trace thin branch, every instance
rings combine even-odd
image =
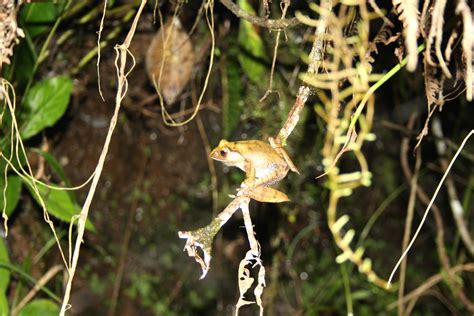
[[[302,85],[300,87],[294,104],[288,115],[287,119],[280,131],[279,130],[278,136],[275,140],[277,144],[282,146],[285,144],[288,137],[298,122],[300,114],[303,109],[306,102],[311,93],[312,89],[309,85]],[[315,39],[309,56],[310,62],[307,73],[310,75],[318,72],[319,68],[323,61],[324,49],[324,36],[327,30],[328,20],[322,15],[315,32]],[[321,2],[321,7],[328,11],[332,11],[332,2],[329,0],[325,0]]]
[[[430,288],[437,284],[445,279],[445,274],[442,272],[439,273],[429,278],[421,285],[417,288],[405,296],[402,300],[404,304],[414,299],[415,299]],[[448,272],[455,273],[461,272],[463,271],[474,272],[474,263],[467,263],[469,264],[459,265],[454,267]],[[387,306],[387,309],[390,310],[397,306],[397,301]]]
[[[474,134],[474,130],[471,130],[469,134],[465,137],[461,145],[458,150],[455,154],[447,168],[436,189],[431,200],[427,207],[420,223],[412,239],[407,248],[403,253],[393,269],[391,273],[388,282],[389,286],[394,275],[404,258],[408,253],[420,232],[423,225],[425,221],[431,207],[434,201],[437,196],[442,185],[453,165],[463,148],[469,138]]]
[[[446,250],[444,234],[445,235],[441,209],[436,203],[432,203],[432,212],[435,222],[436,241],[437,252],[441,266],[446,271],[445,280],[449,287],[457,298],[469,307],[473,305],[462,290],[452,270],[450,260]],[[402,142],[401,151],[401,163],[403,172],[408,183],[413,176],[410,170],[408,159],[409,153],[409,138],[405,137]],[[430,199],[420,184],[417,189],[417,198],[427,207],[430,203]],[[416,117],[413,113],[406,128],[409,130],[413,130]]]
[[[118,80],[118,84],[115,101],[115,109],[101,154],[97,165],[89,192],[78,219],[78,229],[71,266],[68,269],[68,278],[60,313],[60,316],[64,316],[66,312],[70,307],[69,301],[72,288],[72,284],[79,258],[80,248],[82,243],[85,230],[85,226],[89,211],[90,206],[101,175],[114,129],[116,125],[122,101],[128,88],[127,76],[133,67],[126,72],[127,56],[130,54],[128,49],[135,32],[137,25],[143,9],[147,0],[143,0],[138,9],[131,27],[124,41],[121,45],[116,45],[115,48],[117,55],[115,60]],[[135,64],[134,60],[132,55],[133,65]]]
[[[416,202],[416,194],[418,186],[418,178],[421,165],[421,153],[419,148],[416,154],[416,161],[414,170],[410,184],[411,189],[410,190],[409,200],[407,208],[407,214],[406,218],[402,246],[402,252],[406,249],[410,238],[412,223],[413,225],[413,218]],[[406,275],[406,270],[407,262],[406,258],[402,262],[400,269],[400,275],[398,295],[399,300],[398,309],[398,315],[403,316],[405,309],[402,299],[404,295]],[[406,141],[405,145],[408,145]]]
[[[461,203],[458,197],[454,183],[452,177],[448,176],[446,180],[447,192],[449,197],[451,209],[457,227],[462,240],[467,249],[471,255],[474,255],[474,243],[470,235],[467,223],[464,219],[464,211]],[[438,153],[441,158],[441,162],[442,168],[446,170],[449,163],[446,157],[446,144],[443,140],[443,133],[441,124],[440,119],[436,117],[432,123],[432,131],[434,135],[438,137],[436,142],[436,146]]]
[[[279,44],[281,33],[281,29],[277,31],[274,48],[272,63],[271,68],[268,87],[264,95],[259,101],[259,102],[263,102],[264,100],[270,93],[275,92],[272,88],[273,88],[273,81],[274,73],[278,51]],[[283,0],[281,4],[282,10],[281,20],[282,19],[286,18],[285,17],[290,4],[290,0]]]
[[[27,303],[31,301],[38,292],[40,290],[59,272],[65,268],[61,265],[58,265],[54,266],[47,272],[36,282],[34,286],[28,293],[12,311],[10,315],[15,316],[25,307]]]
[[[285,19],[276,19],[276,20],[259,17],[250,14],[242,9],[236,4],[231,0],[218,0],[236,16],[253,24],[271,29],[281,29],[294,26],[301,24],[297,18]]]

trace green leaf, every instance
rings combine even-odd
[[[0,294],[5,294],[8,287],[8,285],[10,281],[10,270],[4,267],[0,267]],[[10,261],[4,238],[2,236],[0,239],[0,263],[4,264],[8,264],[11,262]],[[0,310],[2,310],[1,307]]]
[[[262,61],[266,60],[266,55],[263,41],[254,25],[247,21],[240,19],[238,40],[239,44],[243,49],[239,54],[239,61],[243,70],[252,82],[257,83],[262,83],[262,80],[265,76],[266,67],[262,63]],[[254,10],[247,0],[239,0],[238,3],[241,8],[251,14],[255,14]]]
[[[37,183],[38,190],[45,203],[48,213],[59,219],[69,223],[71,222],[73,216],[80,213],[81,209],[76,203],[74,203],[71,197],[67,191],[59,189],[51,189],[40,183]],[[27,188],[38,203],[39,204],[39,200],[37,195],[31,187],[30,183],[27,183]],[[95,231],[95,229],[91,222],[88,219],[85,226],[87,230]]]
[[[8,316],[9,314],[9,307],[7,298],[5,293],[0,292],[0,316]]]
[[[7,180],[6,193],[6,206],[5,210],[7,215],[10,216],[13,212],[18,204],[21,193],[22,187],[22,182],[20,176],[8,176]],[[3,188],[5,188],[4,178],[2,173],[0,180],[0,203],[1,211],[5,206],[3,192]]]
[[[56,316],[60,313],[60,308],[57,304],[50,300],[46,299],[37,299],[32,301],[28,304],[19,312],[18,316]]]
[[[72,89],[72,80],[66,76],[58,76],[41,81],[35,84],[29,91],[25,98],[24,106],[21,117],[23,124],[21,130],[21,138],[25,140],[35,135],[45,128],[54,125],[65,112],[69,101]]]
[[[61,11],[64,6],[64,3],[58,5],[51,2],[44,2],[40,3],[32,3],[23,5],[20,15],[21,22],[25,25],[31,37],[35,37],[47,31],[52,23],[57,19]]]
[[[10,81],[14,81],[16,83],[15,87],[17,91],[23,91],[32,74],[36,58],[32,52],[31,48],[25,40],[23,40],[15,48],[13,59],[12,63],[9,68],[6,68],[6,76]]]
[[[62,167],[55,157],[51,154],[47,152],[37,148],[32,148],[33,151],[38,154],[45,158],[45,159],[48,164],[56,174],[67,186],[72,186],[70,181],[68,177],[66,175]]]

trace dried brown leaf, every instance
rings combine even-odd
[[[447,78],[451,78],[451,74],[445,61],[441,49],[443,38],[444,17],[447,1],[445,0],[436,0],[433,5],[431,17],[431,24],[429,32],[427,35],[426,44],[426,51],[431,52],[434,43],[434,52],[437,59],[438,65],[433,61],[431,54],[427,55],[427,61],[431,64],[440,66],[444,74]]]
[[[474,61],[473,57],[474,53],[474,38],[473,40],[474,23],[470,7],[468,5],[465,0],[459,0],[456,9],[456,14],[461,14],[463,23],[463,34],[462,45],[465,68],[465,74],[464,74],[466,86],[466,97],[469,102],[473,99],[474,80],[473,65]]]
[[[418,0],[392,0],[393,4],[399,14],[399,18],[402,22],[404,27],[403,33],[405,38],[405,44],[407,52],[407,56],[408,60],[406,68],[410,71],[415,71],[418,59],[417,44],[417,40],[419,33],[419,21]]]
[[[437,77],[437,69],[428,62],[429,51],[426,51],[424,61],[424,69],[425,91],[426,95],[428,104],[428,113],[432,112],[433,107],[440,106],[444,105],[443,89],[443,85],[445,78],[441,73],[440,78]]]
[[[14,1],[3,1],[0,5],[0,71],[3,63],[10,64],[10,58],[13,54],[13,46],[19,42],[19,37],[25,37],[24,33],[22,29],[18,27],[16,17],[17,9]]]
[[[188,35],[183,29],[181,23],[177,17],[173,17],[167,22],[153,38],[146,55],[146,67],[149,78],[156,86],[167,104],[171,104],[175,102],[191,78],[194,64],[194,55],[192,43]]]
[[[426,119],[422,130],[417,137],[418,141],[415,147],[415,151],[421,143],[424,137],[428,134],[429,126],[429,122],[434,112],[438,107],[441,109],[445,101],[445,98],[443,94],[443,87],[445,79],[445,75],[441,73],[439,79],[437,76],[437,69],[428,61],[429,51],[426,51],[424,55],[424,71],[425,89],[425,93],[427,98],[428,110],[428,115]]]

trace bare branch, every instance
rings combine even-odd
[[[281,29],[294,26],[301,24],[297,18],[285,19],[269,19],[255,16],[245,11],[232,1],[230,0],[220,0],[220,2],[236,16],[245,20],[253,24],[271,29]]]

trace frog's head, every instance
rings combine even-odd
[[[212,150],[209,156],[213,159],[222,162],[227,165],[232,166],[240,166],[244,161],[243,156],[239,152],[235,150],[235,144],[224,139],[222,139],[216,148]]]

